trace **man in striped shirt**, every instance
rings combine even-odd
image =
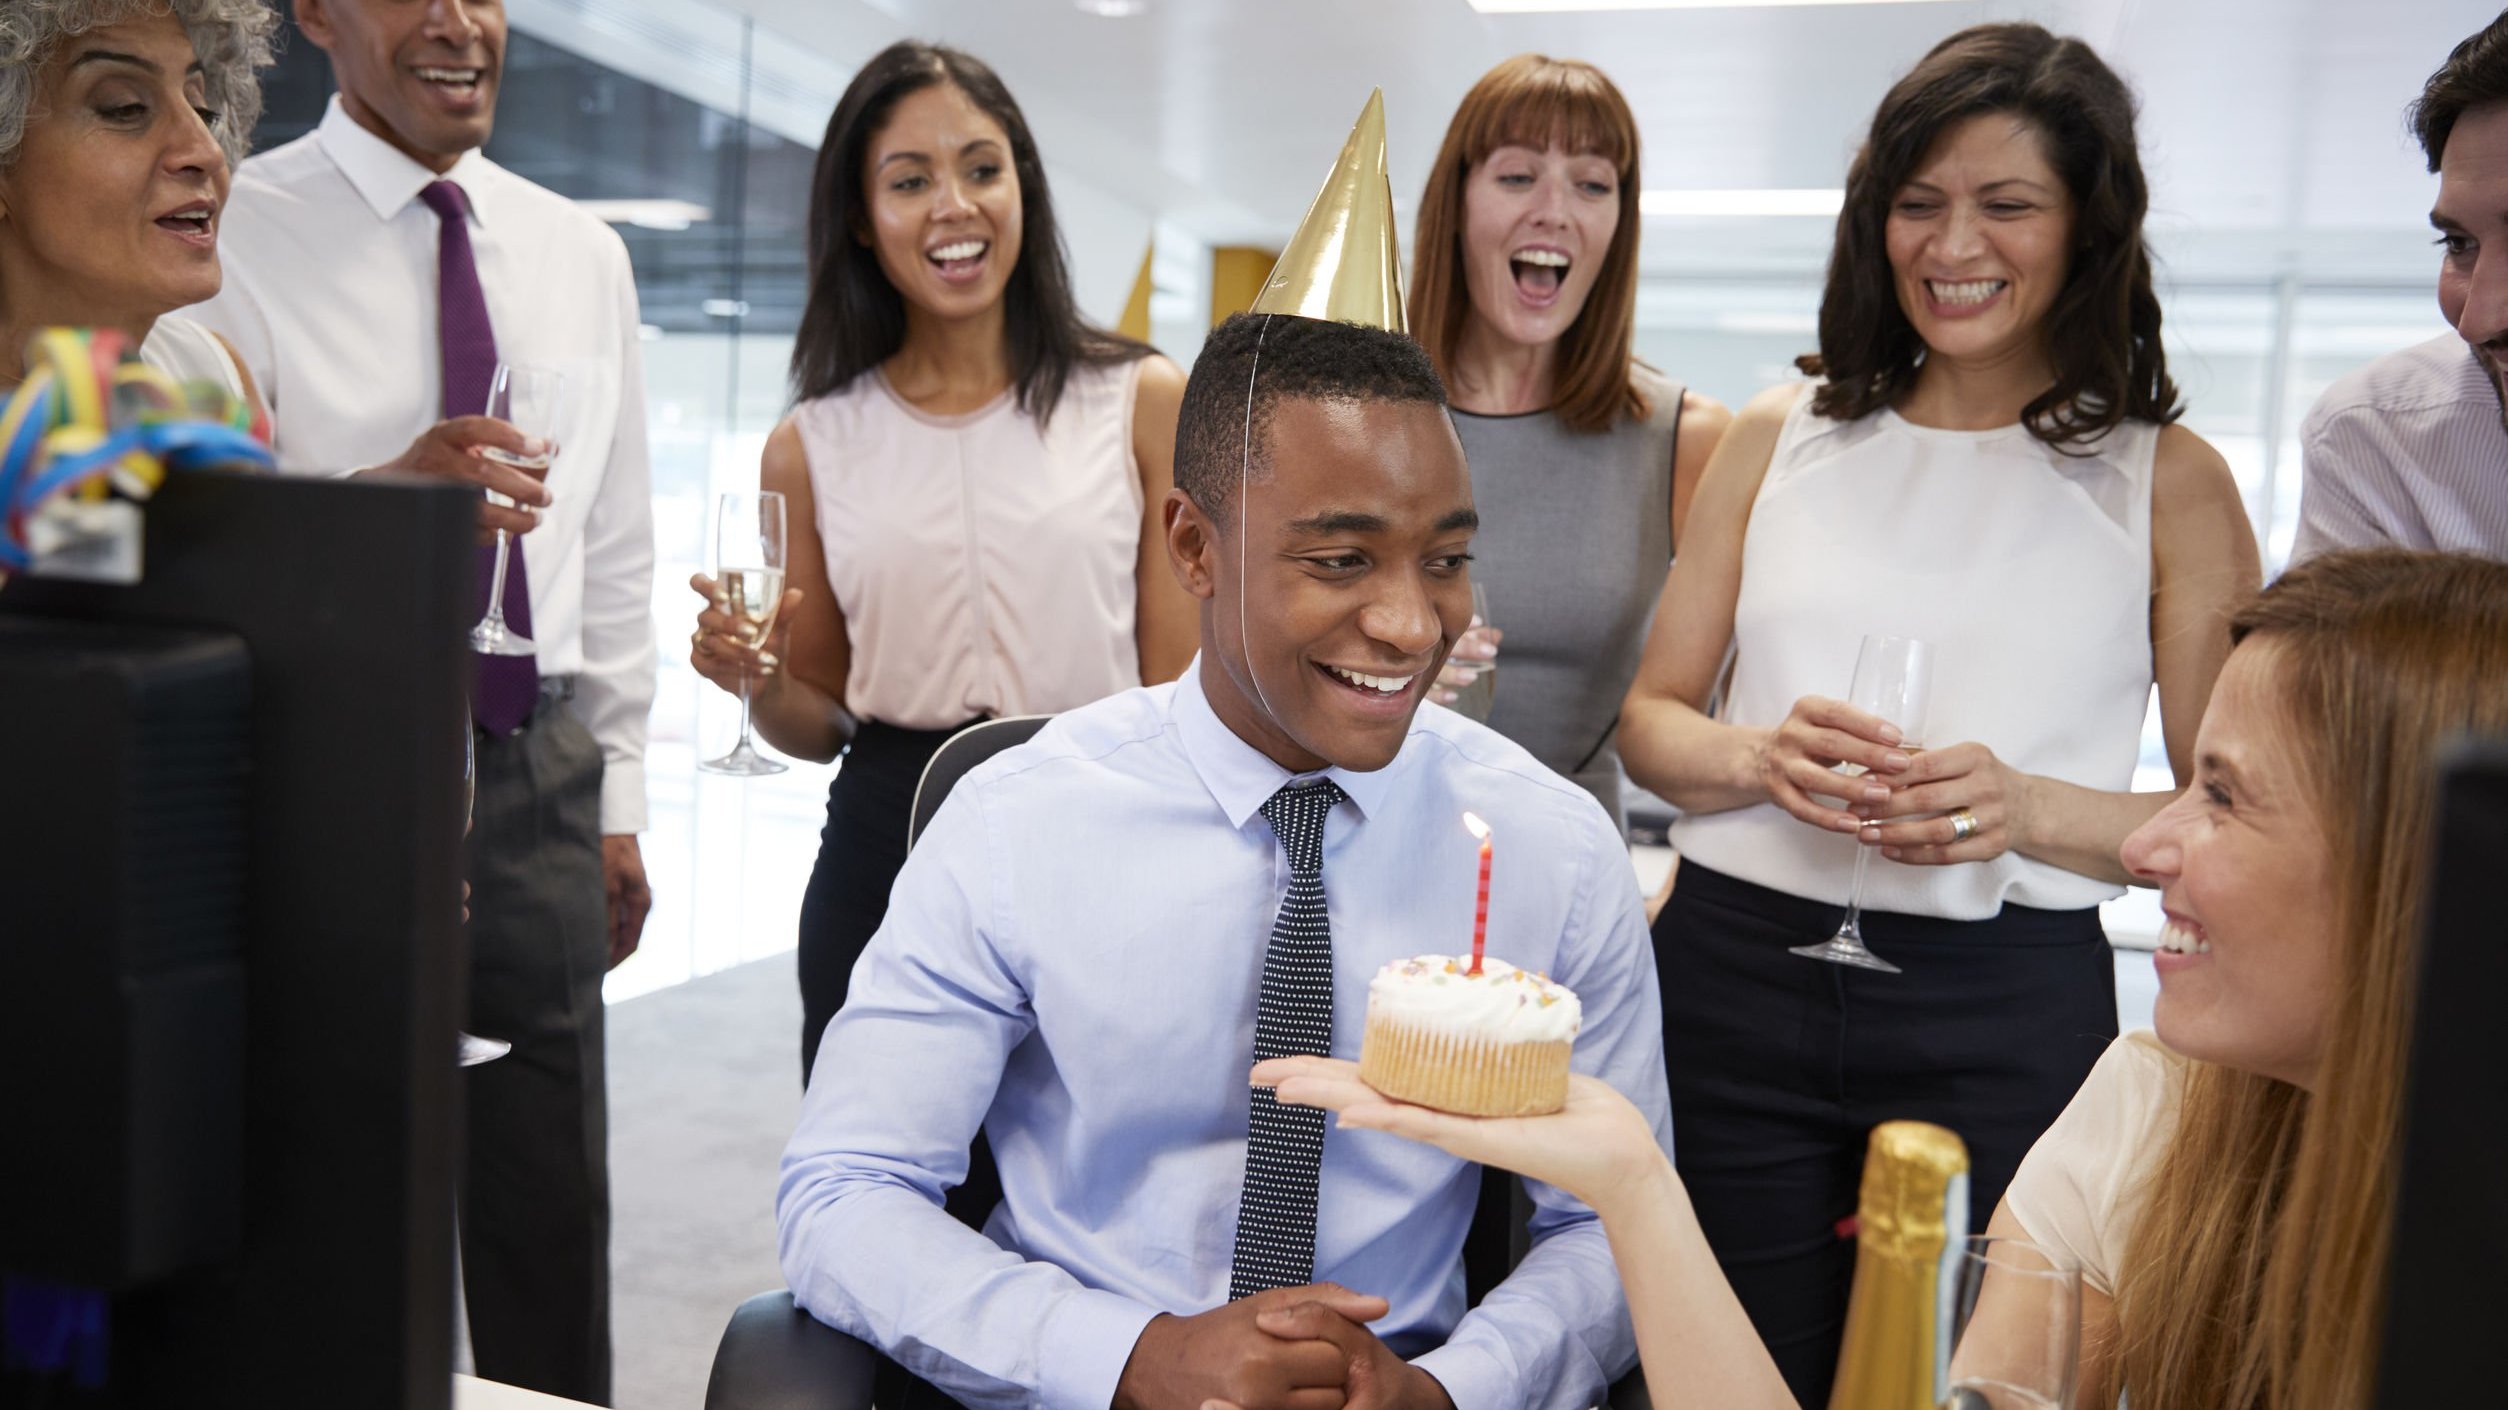
[[[2459,45],[2428,82],[2410,117],[2441,188],[2431,215],[2443,251],[2438,302],[2457,332],[2387,356],[2338,380],[2312,409],[2302,429],[2304,488],[2293,561],[2337,548],[2379,545],[2471,551],[2508,559],[2508,11]]]

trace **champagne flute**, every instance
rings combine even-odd
[[[786,503],[781,493],[766,491],[733,491],[719,496],[716,524],[713,567],[717,607],[732,616],[737,641],[752,648],[763,646],[772,630],[784,590]],[[729,754],[697,765],[702,771],[740,776],[770,775],[786,771],[786,765],[761,755],[752,744],[751,679],[744,670],[741,683],[741,737]]]
[[[1948,1359],[1937,1362],[1938,1401],[1944,1410],[2060,1410],[2069,1403],[2078,1371],[2082,1282],[2079,1270],[2034,1244],[2015,1239],[1982,1236],[1969,1238],[1956,1256]]]
[[[1911,753],[1921,747],[1932,676],[1932,649],[1927,643],[1910,638],[1870,635],[1863,637],[1847,702],[1896,726],[1901,734],[1900,748]],[[1791,954],[1889,973],[1901,973],[1901,969],[1867,949],[1860,931],[1861,902],[1872,850],[1858,840],[1849,903],[1836,933],[1821,943],[1791,948]],[[1861,765],[1840,765],[1839,772],[1851,778],[1866,772]]]
[[[545,469],[552,462],[564,374],[543,366],[499,362],[494,375],[485,414],[508,423],[551,448],[535,457],[482,446],[476,452],[487,458],[523,469]],[[483,654],[528,656],[536,654],[536,644],[507,625],[503,602],[511,552],[511,536],[501,528],[496,533],[491,585],[485,614],[470,632],[470,649]]]
[[[1497,667],[1496,660],[1454,660],[1449,664],[1476,672],[1470,684],[1460,687],[1450,708],[1476,721],[1486,722],[1494,705],[1494,674]],[[1476,627],[1494,627],[1489,615],[1489,606],[1484,584],[1476,578],[1472,584],[1472,625]]]

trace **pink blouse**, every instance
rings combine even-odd
[[[1140,683],[1135,629],[1137,556],[1144,506],[1130,428],[1141,359],[1075,368],[1047,425],[1019,409],[1014,389],[974,412],[943,417],[913,407],[876,371],[797,409],[793,417],[806,454],[830,590],[845,619],[852,655],[845,702],[857,716],[906,728],[937,729],[981,715],[1062,712]]]

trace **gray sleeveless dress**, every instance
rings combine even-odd
[[[1615,733],[1621,701],[1633,679],[1671,554],[1669,511],[1674,457],[1683,388],[1641,364],[1634,370],[1651,409],[1643,421],[1623,418],[1601,434],[1571,432],[1547,411],[1494,417],[1455,410],[1451,415],[1467,457],[1482,527],[1474,543],[1473,579],[1484,588],[1492,621],[1504,632],[1488,724],[1591,792],[1625,831]]]

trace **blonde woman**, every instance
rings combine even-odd
[[[2154,1032],[2120,1037],[2018,1171],[1991,1225],[2079,1263],[2086,1286],[2078,1404],[2314,1410],[2367,1405],[2382,1331],[2379,1319],[2438,751],[2460,734],[2508,734],[2508,563],[2387,550],[2326,556],[2296,568],[2234,615],[2233,648],[2200,728],[2193,785],[2125,841],[2124,864],[2159,890],[2168,913]],[[1707,1249],[1684,1187],[1640,1116],[1607,1086],[1580,1077],[1562,1114],[1478,1122],[1390,1102],[1362,1086],[1349,1063],[1292,1058],[1255,1069],[1286,1101],[1334,1108],[1345,1127],[1385,1130],[1561,1186],[1597,1209],[1622,1272],[1642,1353],[1661,1406],[1776,1407],[1795,1403]]]

